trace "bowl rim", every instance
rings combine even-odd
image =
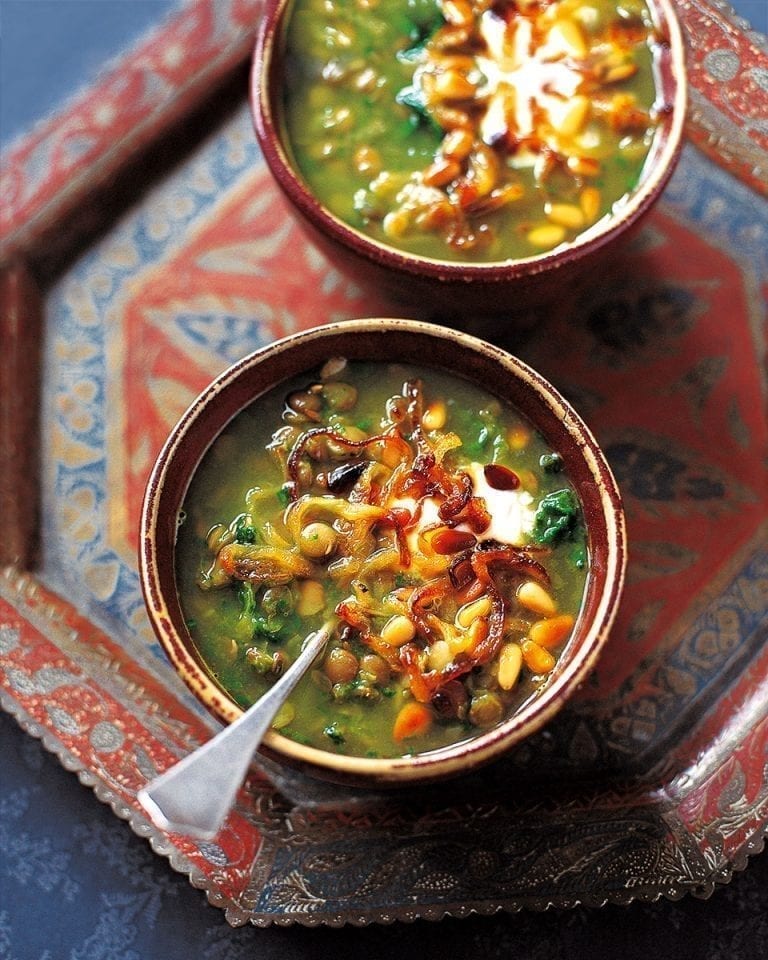
[[[626,525],[620,493],[607,461],[586,424],[550,383],[516,356],[473,336],[434,324],[393,318],[367,318],[326,324],[282,338],[254,352],[227,368],[198,395],[172,430],[151,471],[142,504],[139,549],[139,578],[150,620],[163,649],[184,682],[210,712],[227,724],[244,712],[217,683],[193,652],[194,644],[186,630],[182,636],[173,620],[182,616],[177,596],[167,598],[161,580],[169,559],[159,556],[163,530],[170,530],[171,576],[175,586],[175,532],[187,489],[203,457],[222,430],[246,406],[287,379],[304,371],[294,368],[246,400],[211,433],[205,425],[212,403],[224,391],[235,389],[254,366],[272,363],[298,346],[361,333],[386,335],[390,330],[449,342],[467,358],[467,351],[495,365],[535,394],[535,400],[560,421],[594,482],[605,527],[604,588],[598,595],[591,623],[584,624],[581,610],[573,635],[583,632],[574,655],[542,688],[542,692],[496,726],[473,737],[432,751],[399,758],[372,758],[348,756],[306,746],[270,730],[259,749],[265,755],[337,782],[380,786],[430,781],[470,770],[499,755],[541,727],[564,705],[564,691],[572,691],[587,677],[607,641],[623,589],[626,567]],[[174,502],[175,516],[163,516],[165,485],[176,470],[182,483]],[[194,429],[203,429],[204,445],[194,464],[186,456]],[[585,587],[585,599],[590,588],[591,569]]]
[[[572,240],[553,249],[530,257],[482,262],[444,260],[408,252],[374,238],[342,220],[317,199],[294,166],[284,145],[282,125],[273,104],[272,85],[267,81],[277,59],[277,51],[283,35],[285,14],[293,0],[269,0],[257,34],[251,68],[249,100],[255,132],[265,160],[279,186],[300,214],[320,233],[352,250],[369,262],[415,276],[466,282],[500,283],[514,278],[533,277],[555,266],[576,262],[604,247],[636,223],[658,198],[672,174],[682,150],[688,93],[684,36],[672,0],[644,0],[659,34],[658,45],[660,52],[654,63],[661,120],[642,169],[638,186],[614,205],[614,209]]]

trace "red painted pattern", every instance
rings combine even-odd
[[[61,112],[40,123],[30,134],[10,148],[0,171],[0,250],[13,246],[13,234],[36,220],[62,216],[62,207],[72,206],[89,188],[89,181],[96,176],[105,177],[120,169],[133,153],[151,141],[205,93],[199,82],[211,85],[249,55],[263,0],[195,0],[109,69],[101,81],[78,96]]]

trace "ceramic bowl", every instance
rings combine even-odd
[[[250,100],[257,138],[272,174],[310,238],[336,264],[360,284],[384,292],[420,316],[454,320],[471,312],[488,316],[503,316],[523,312],[558,300],[566,290],[572,293],[574,284],[589,281],[655,204],[674,169],[682,147],[687,91],[683,38],[671,0],[647,0],[659,39],[656,75],[660,120],[639,184],[626,199],[615,205],[613,212],[571,242],[529,258],[487,263],[443,261],[407,253],[377,241],[341,221],[316,198],[295,168],[281,116],[284,35],[292,0],[276,0],[268,6],[258,35],[251,79]]]
[[[147,486],[141,519],[140,576],[148,611],[157,636],[178,673],[201,702],[224,723],[234,721],[243,711],[207,671],[187,630],[177,594],[175,571],[176,533],[187,487],[205,451],[233,416],[270,389],[296,375],[314,370],[330,357],[411,362],[417,357],[429,357],[428,366],[476,383],[522,413],[561,457],[580,500],[587,531],[590,566],[583,606],[572,635],[546,683],[535,698],[497,726],[469,740],[434,751],[396,759],[373,759],[343,756],[299,744],[271,730],[260,748],[266,756],[327,780],[367,787],[408,784],[462,774],[514,747],[552,718],[589,673],[608,638],[623,586],[625,567],[625,524],[619,491],[604,457],[591,433],[570,405],[542,377],[518,359],[478,339],[443,327],[408,320],[366,319],[324,326],[280,340],[241,360],[216,379],[191,405],[171,434],[157,460]]]

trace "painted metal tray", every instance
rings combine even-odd
[[[468,780],[421,792],[381,796],[327,787],[256,764],[229,820],[214,843],[195,843],[154,830],[135,803],[138,787],[210,735],[213,726],[168,667],[147,625],[136,572],[137,516],[147,472],[171,425],[197,391],[228,363],[282,334],[340,317],[397,314],[397,306],[359,291],[302,239],[258,156],[245,101],[247,61],[261,6],[256,0],[195,0],[113,68],[100,84],[8,151],[3,163],[0,297],[3,303],[0,487],[4,522],[0,584],[0,703],[143,836],[236,924],[342,924],[683,896],[706,896],[762,846],[768,818],[768,591],[765,350],[768,273],[768,51],[721,2],[683,0],[678,4],[690,41],[691,105],[685,154],[659,208],[613,270],[596,276],[588,292],[510,324],[467,321],[467,328],[522,355],[563,390],[592,424],[624,489],[631,542],[629,583],[618,624],[596,674],[562,715],[515,754]]]

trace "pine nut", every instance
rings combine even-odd
[[[473,122],[469,114],[462,110],[446,106],[443,104],[437,104],[434,108],[433,113],[435,121],[445,130],[464,129],[472,130]]]
[[[538,583],[532,580],[528,580],[517,588],[517,600],[521,605],[534,612],[546,617],[552,617],[556,612],[556,606],[554,601],[550,594]]]
[[[367,146],[360,146],[355,152],[353,156],[353,163],[356,170],[362,174],[369,174],[373,176],[377,175],[380,171],[381,167],[381,158],[378,152],[374,148]]]
[[[550,30],[547,36],[547,43],[578,59],[584,59],[589,51],[581,28],[573,20],[559,20]]]
[[[580,207],[573,204],[547,203],[545,209],[546,215],[552,222],[573,230],[576,230],[584,226],[584,214]]]
[[[435,78],[434,91],[437,97],[447,100],[462,100],[474,98],[477,87],[460,73],[456,71],[449,71],[438,74]]]
[[[557,224],[544,224],[533,229],[528,233],[527,238],[531,245],[541,249],[550,249],[556,246],[564,240],[566,235],[565,228]]]
[[[404,615],[394,615],[383,627],[381,633],[381,639],[390,646],[399,647],[413,640],[416,634],[416,628],[410,618]]]
[[[564,614],[547,619],[538,621],[532,625],[529,631],[529,638],[543,648],[548,650],[558,646],[567,638],[574,626],[574,618],[569,614]]]
[[[601,194],[599,189],[595,187],[585,187],[580,194],[580,203],[585,219],[589,223],[594,222],[600,212]]]
[[[473,650],[486,639],[489,631],[488,621],[482,618],[478,618],[473,620],[468,629],[468,635],[472,642],[472,648]]]
[[[515,685],[517,681],[521,670],[523,658],[521,647],[516,643],[507,643],[502,648],[499,654],[499,666],[497,679],[500,687],[504,690],[511,690]]]
[[[455,161],[446,157],[438,157],[425,171],[423,175],[424,183],[429,186],[438,187],[443,186],[449,183],[460,175],[461,171],[459,164]]]
[[[602,82],[606,84],[616,83],[627,79],[635,74],[638,69],[637,64],[629,61],[628,63],[620,64],[609,69],[602,78]]]
[[[530,639],[525,639],[522,644],[522,657],[527,667],[534,673],[538,675],[545,674],[551,671],[556,662],[555,657],[549,652]]]
[[[485,595],[461,607],[457,612],[455,620],[457,626],[464,628],[468,628],[475,619],[487,617],[490,613],[492,604],[489,596]]]
[[[474,138],[471,132],[467,130],[457,129],[448,133],[441,144],[441,150],[444,155],[450,159],[456,161],[460,161],[466,158],[471,151],[474,143]]]
[[[468,165],[473,184],[476,188],[478,196],[483,197],[490,193],[498,181],[499,175],[499,161],[497,156],[486,144],[477,144],[468,159]]]
[[[563,114],[559,117],[557,123],[553,124],[558,133],[565,137],[572,137],[581,131],[586,121],[590,108],[590,103],[587,97],[577,95],[572,98]]]
[[[405,235],[410,225],[410,216],[407,211],[400,209],[389,213],[385,216],[382,225],[384,233],[392,239],[397,239]]]
[[[443,16],[447,23],[453,26],[470,26],[473,21],[473,13],[471,4],[466,0],[444,0],[440,5]]]

